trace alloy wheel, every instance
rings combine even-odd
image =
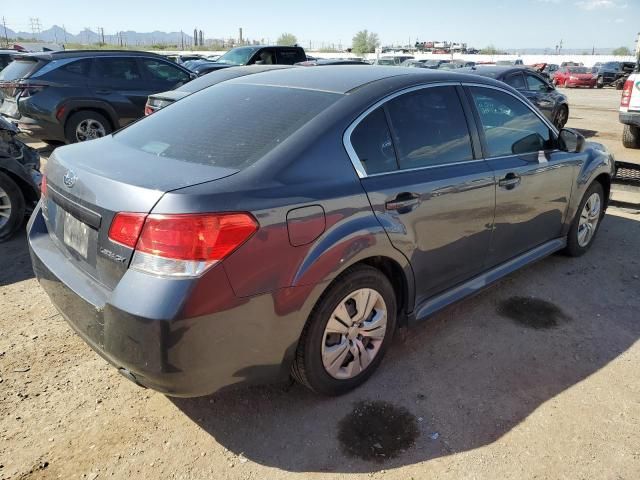
[[[387,326],[387,308],[382,295],[375,290],[368,288],[362,288],[351,293],[341,300],[331,315],[324,332],[321,351],[323,364],[326,372],[334,378],[343,380],[353,378],[365,370],[371,363],[378,353],[385,337]]]
[[[103,137],[106,135],[106,129],[101,123],[96,120],[92,119],[85,119],[80,122],[76,128],[76,137],[79,142]]]
[[[593,193],[588,199],[583,208],[581,214],[577,231],[578,243],[580,247],[584,247],[588,245],[593,237],[600,219],[601,209],[601,199],[599,193]]]
[[[10,198],[7,192],[0,187],[0,229],[4,227],[8,223],[11,216],[11,212],[12,208]]]

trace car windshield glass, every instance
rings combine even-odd
[[[249,47],[243,47],[239,48],[236,48],[229,51],[220,57],[216,62],[221,63],[236,65],[246,65],[252,55],[257,49]]]
[[[395,65],[395,63],[393,59],[379,59],[378,61],[378,65]]]
[[[302,89],[283,88],[270,86],[222,83],[191,95],[133,124],[113,136],[115,140],[133,148],[162,157],[168,157],[184,161],[229,168],[242,169],[254,163],[285,140],[305,124],[340,98],[339,94]]]
[[[10,81],[19,79],[23,78],[29,74],[34,68],[37,64],[37,62],[34,58],[34,60],[15,60],[12,62],[0,72],[0,81]]]
[[[437,60],[428,60],[424,62],[425,65],[430,66],[437,66],[439,65],[439,61]]]
[[[601,66],[604,68],[611,69],[617,69],[619,66],[620,65],[616,62],[608,62]]]
[[[570,73],[581,74],[588,73],[588,71],[586,67],[571,67],[568,69]]]

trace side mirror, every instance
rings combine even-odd
[[[197,78],[199,76],[195,73],[190,73],[189,76],[190,76],[190,80],[193,80]]]
[[[584,151],[585,142],[585,138],[581,134],[574,130],[565,128],[560,131],[559,138],[560,148],[567,152],[574,153],[578,153]]]

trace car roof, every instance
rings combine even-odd
[[[274,70],[280,70],[294,68],[290,65],[275,64],[273,65],[255,65],[230,67],[216,70],[184,84],[175,90],[192,93],[219,83],[236,78]]]
[[[142,56],[163,58],[167,58],[162,55],[142,51],[116,50],[66,50],[64,51],[41,52],[25,53],[19,53],[21,57],[37,58],[45,60],[50,60],[64,58],[98,57],[103,56]]]
[[[500,76],[508,73],[525,71],[528,72],[534,72],[526,66],[504,65],[477,65],[474,67],[469,67],[467,71],[472,71],[479,75],[485,75]]]
[[[449,71],[444,71],[403,67],[397,67],[344,65],[328,66],[321,68],[295,68],[271,72],[265,72],[254,75],[241,77],[229,81],[234,83],[296,88],[344,94],[374,83],[383,80],[395,78],[399,87],[406,83],[417,82],[421,81],[425,83],[434,82],[454,81],[458,82],[468,80],[468,75],[463,75]],[[500,83],[486,78],[482,78],[477,82],[490,84],[501,85]]]

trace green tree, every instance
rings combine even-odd
[[[628,56],[632,55],[632,53],[628,47],[622,46],[613,50],[613,55],[620,56]]]
[[[352,40],[352,51],[358,54],[373,53],[380,44],[380,42],[377,34],[373,32],[369,32],[365,29],[356,33]]]
[[[480,50],[481,55],[482,54],[491,55],[495,55],[500,53],[500,51],[493,45],[491,44]]]
[[[292,46],[296,44],[297,44],[297,37],[294,35],[290,33],[284,33],[280,35],[280,36],[277,40],[277,45],[288,46]]]

